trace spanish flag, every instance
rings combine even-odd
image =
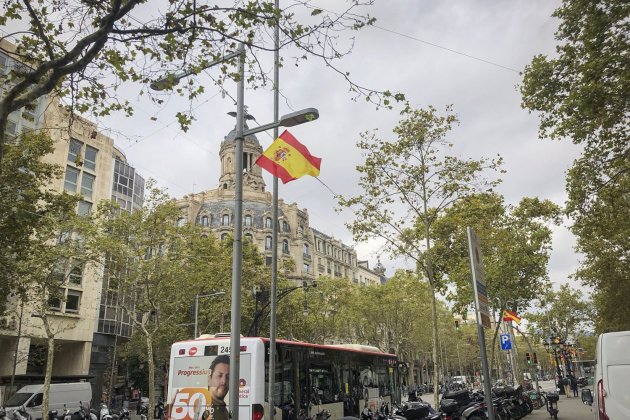
[[[283,184],[296,179],[304,175],[318,176],[320,172],[320,167],[321,159],[311,155],[307,148],[296,139],[292,134],[285,130],[263,153],[256,161],[259,166],[282,180]]]
[[[515,324],[520,324],[521,320],[521,319],[515,312],[505,309],[503,311],[503,321],[513,321],[517,323]]]

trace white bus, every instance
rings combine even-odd
[[[359,417],[361,411],[366,404],[374,411],[383,403],[400,403],[400,386],[399,363],[396,355],[384,353],[375,347],[358,345],[321,345],[277,339],[276,344],[276,364],[274,398],[277,419],[292,420],[312,415],[323,410],[328,410],[333,420],[345,416]],[[172,345],[169,372],[167,410],[170,420],[221,420],[225,415],[207,415],[215,409],[217,397],[228,404],[229,396],[215,391],[210,385],[210,371],[212,366],[218,374],[229,365],[230,334],[212,335],[204,335],[194,340],[178,342]],[[239,418],[243,420],[260,420],[264,417],[268,419],[269,408],[267,404],[269,339],[256,337],[243,337],[240,341]],[[215,394],[215,404],[211,403]]]

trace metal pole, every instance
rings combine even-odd
[[[492,402],[491,379],[489,373],[485,341],[485,333],[482,324],[481,312],[478,304],[477,303],[477,297],[475,297],[475,310],[480,350],[485,399],[489,420],[495,420],[493,404]],[[474,259],[471,228],[467,227],[468,244],[471,264],[472,279],[475,295],[477,295],[477,277],[475,268],[473,264]]]
[[[244,84],[245,74],[244,70],[245,52],[244,46],[241,42],[238,47],[239,57],[238,65],[239,69],[239,78],[237,86],[237,118],[235,142],[235,161],[236,165],[235,184],[235,207],[233,220],[234,226],[232,269],[231,323],[230,350],[230,375],[229,386],[230,390],[229,407],[232,413],[231,419],[239,420],[239,395],[240,361],[241,294],[242,272],[242,217],[243,183],[244,101]]]
[[[269,410],[270,419],[274,420],[275,416],[275,410],[274,391],[275,385],[276,331],[276,307],[278,254],[278,179],[275,175],[273,181],[272,210],[272,256],[270,302],[271,306],[270,323],[269,343],[270,347],[269,356],[269,388],[268,392]],[[279,118],[279,20],[277,20],[274,29],[274,121],[277,122]],[[278,126],[273,129],[274,139],[278,137]],[[279,0],[275,0],[275,8],[279,11]]]
[[[199,298],[199,294],[197,294],[195,299],[194,316],[194,338],[196,339],[198,335],[198,308]]]

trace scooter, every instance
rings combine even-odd
[[[403,403],[401,407],[395,406],[392,407],[392,418],[396,420],[440,420],[440,414],[436,412],[430,404],[423,402],[421,399],[417,402],[408,401]]]
[[[554,392],[548,392],[547,394],[546,405],[547,410],[549,414],[554,420],[558,420],[558,412],[559,414],[558,406],[559,394]]]

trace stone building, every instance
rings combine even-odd
[[[87,214],[102,200],[116,200],[124,210],[130,211],[143,203],[144,181],[126,161],[124,154],[116,148],[112,139],[99,132],[95,124],[79,116],[70,119],[66,109],[57,101],[43,96],[33,104],[10,114],[7,132],[9,142],[25,131],[45,129],[56,144],[54,152],[44,158],[45,162],[57,164],[64,169],[63,176],[51,184],[55,190],[82,194],[82,199],[77,206],[78,214]],[[127,337],[131,335],[130,320],[125,318],[118,309],[106,284],[103,291],[103,265],[74,265],[62,287],[65,298],[52,303],[49,314],[60,332],[56,336],[56,346],[53,369],[53,377],[76,378],[98,375],[99,370],[89,367],[104,354],[110,353],[117,336]],[[14,370],[16,384],[39,381],[45,370],[45,361],[33,356],[46,350],[45,332],[40,318],[32,316],[34,309],[26,302],[22,311],[14,311],[6,317],[0,319],[0,403],[5,386]],[[22,65],[11,56],[14,46],[2,39],[0,55],[0,75]]]
[[[295,271],[288,276],[299,284],[303,281],[311,282],[321,276],[327,276],[335,278],[347,278],[358,284],[380,284],[384,279],[384,270],[380,264],[374,270],[370,269],[367,261],[359,261],[355,249],[329,234],[324,233],[311,226],[307,209],[299,208],[296,203],[287,203],[278,199],[278,249],[279,267],[282,260],[292,259],[295,265]],[[225,138],[220,147],[220,163],[221,171],[217,188],[197,193],[191,193],[177,200],[182,212],[181,222],[192,222],[206,227],[224,241],[233,231],[233,216],[235,205],[235,128]],[[255,243],[263,254],[267,265],[271,265],[272,251],[272,194],[266,190],[261,168],[255,164],[256,159],[262,154],[263,150],[255,135],[249,135],[244,139],[243,150],[243,238]]]

